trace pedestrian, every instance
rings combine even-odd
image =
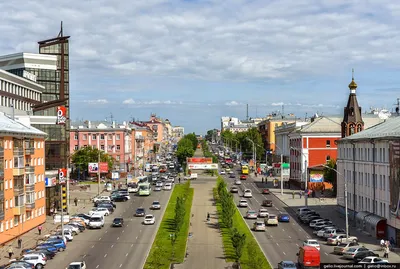
[[[293,199],[295,199],[295,192],[293,190],[292,195]]]
[[[21,249],[22,247],[22,241],[21,237],[19,237],[17,242],[18,244],[18,248]]]
[[[389,246],[386,246],[384,252],[384,258],[389,258],[389,254],[390,250],[389,251]]]
[[[12,246],[10,245],[8,249],[9,259],[11,259],[13,254],[14,254]]]
[[[210,215],[211,214],[207,213],[207,221],[211,220],[210,219]]]
[[[264,183],[264,177],[262,177],[262,183]]]
[[[181,178],[179,176],[178,180],[180,184],[181,182]]]
[[[40,236],[42,232],[42,227],[43,229],[42,225],[39,225],[38,228],[38,232]]]
[[[76,207],[78,203],[78,199],[75,197],[74,201],[75,205]]]
[[[300,200],[302,197],[302,193],[303,192],[299,191],[299,196]]]
[[[380,242],[381,249],[384,250],[385,246],[385,240],[383,239],[381,239]]]

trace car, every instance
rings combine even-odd
[[[364,247],[352,247],[347,250],[347,251],[343,253],[343,258],[346,259],[351,259],[353,260],[356,254],[363,251],[367,251],[370,250]]]
[[[359,262],[361,264],[369,264],[384,263],[388,263],[388,260],[385,260],[378,257],[370,256],[372,257],[366,257]]]
[[[77,233],[80,233],[80,231],[78,227],[72,225],[66,224],[64,225],[64,229],[69,229],[71,230],[73,235],[75,236],[79,234]]]
[[[104,227],[104,217],[103,215],[99,215],[96,214],[92,215],[91,219],[90,219],[88,227],[91,229],[102,229],[100,228]]]
[[[220,173],[220,175],[225,175],[227,173],[223,170],[221,170]]]
[[[326,221],[330,221],[327,219],[323,219],[320,217],[317,219],[313,219],[315,220],[310,221],[309,226],[310,227],[312,228],[321,223],[324,223]]]
[[[33,269],[35,268],[34,264],[27,262],[23,261],[19,260],[21,261],[13,261],[5,267],[3,268],[6,269]]]
[[[238,207],[248,207],[248,203],[247,200],[243,199],[241,199],[238,204]]]
[[[127,196],[119,194],[114,194],[116,195],[112,195],[112,201],[117,202],[127,202],[125,201],[129,200]]]
[[[278,269],[296,269],[297,267],[295,262],[291,261],[282,261],[278,263]]]
[[[268,188],[264,188],[262,191],[262,194],[270,194],[270,190]]]
[[[328,230],[323,234],[323,238],[328,239],[328,238],[336,236],[337,234],[341,234],[345,233],[345,230],[344,229],[334,228],[329,230]]]
[[[93,202],[96,203],[100,201],[111,201],[111,198],[108,196],[98,196],[94,198],[93,197]]]
[[[145,216],[143,220],[143,224],[148,225],[154,225],[155,223],[155,216],[150,214],[149,214],[145,215]]]
[[[58,252],[58,248],[52,244],[48,243],[42,243],[38,245],[35,248],[35,250],[45,249],[53,252]]]
[[[265,225],[263,221],[257,221],[255,222],[254,222],[253,226],[253,230],[256,231],[265,231],[266,229]]]
[[[327,239],[327,244],[330,245],[338,245],[342,243],[349,243],[351,242],[356,243],[358,242],[358,238],[354,236],[350,236],[347,238],[346,239],[346,234],[342,233],[344,234],[338,234],[334,236]]]
[[[271,225],[278,226],[278,220],[276,215],[270,214],[269,213],[268,218],[267,216],[264,220],[266,225]]]
[[[106,216],[110,215],[110,213],[108,209],[106,208],[93,208],[90,212],[89,210],[89,215],[91,216],[95,214],[98,215]]]
[[[69,225],[77,227],[81,233],[82,232],[85,231],[86,227],[86,224],[84,222],[80,222],[73,220],[72,220],[66,225]]]
[[[137,208],[135,212],[135,216],[140,217],[145,216],[146,212],[146,210],[142,207],[138,207],[140,208]]]
[[[114,218],[113,222],[112,223],[112,227],[122,227],[124,224],[124,219],[121,217],[117,217],[119,218]]]
[[[84,261],[79,261],[81,262],[74,262],[70,263],[68,267],[65,269],[87,269],[86,264]]]
[[[234,173],[232,173],[234,172],[230,173],[229,178],[235,178],[236,177]]]
[[[44,242],[46,244],[50,244],[54,245],[57,249],[59,251],[64,251],[66,249],[66,245],[64,240],[62,239],[49,239]]]
[[[254,210],[248,210],[246,213],[246,218],[249,219],[257,219],[258,215],[258,213]]]
[[[155,186],[157,187],[154,187],[154,191],[161,191],[162,189],[163,188],[159,186]]]
[[[323,237],[324,233],[329,230],[335,228],[331,226],[327,226],[329,227],[325,227],[319,230],[315,233],[318,237]]]
[[[290,222],[290,215],[285,213],[282,213],[278,215],[278,221],[281,222]]]
[[[230,175],[234,175],[234,172],[228,168],[227,171],[229,169],[228,175],[229,174]]]
[[[235,185],[241,185],[241,181],[240,180],[236,180],[235,183]]]
[[[161,205],[159,201],[153,201],[152,206],[151,204],[150,209],[155,210],[159,210],[161,209]]]
[[[47,257],[43,254],[26,254],[19,260],[21,261],[29,263],[34,265],[35,267],[35,269],[42,269],[46,264]]]
[[[241,175],[240,178],[240,180],[247,180],[247,176],[245,175]]]
[[[163,187],[163,182],[161,181],[157,181],[156,183],[156,187]]]
[[[172,188],[172,184],[170,183],[165,183],[164,188],[164,190],[171,190]]]
[[[73,215],[72,218],[78,217],[82,219],[84,219],[82,220],[86,223],[84,224],[88,224],[90,217],[90,215],[84,214],[76,214],[78,215]]]
[[[263,200],[262,205],[263,206],[268,207],[272,207],[273,205],[272,200]]]
[[[252,193],[250,189],[245,189],[243,195],[243,197],[247,198],[251,198],[252,197]]]
[[[138,191],[138,184],[134,183],[128,183],[127,188],[128,186],[128,192],[131,193],[137,193]]]
[[[334,254],[341,255],[346,252],[349,248],[353,247],[357,247],[358,245],[358,243],[352,242],[348,243],[340,243],[339,245],[335,246],[333,250]]]
[[[304,241],[303,242],[303,246],[309,246],[317,248],[319,251],[320,249],[320,245],[318,241],[314,239],[308,239]]]
[[[379,254],[375,253],[374,252],[370,250],[365,250],[367,251],[360,251],[354,256],[353,261],[357,263],[359,262],[366,257],[370,257],[371,256],[375,257],[379,257]]]
[[[56,252],[52,252],[44,249],[43,250],[37,251],[35,250],[31,252],[28,253],[31,254],[41,254],[46,255],[44,256],[48,259],[46,260],[50,260],[54,258],[56,254]]]
[[[238,193],[239,189],[237,188],[239,187],[233,186],[230,188],[230,192],[233,193]]]
[[[268,217],[269,214],[267,209],[263,208],[260,208],[258,212],[258,217],[263,218]]]
[[[66,229],[64,229],[64,241],[71,242],[69,241],[73,241],[73,236],[71,231]],[[56,231],[56,232],[49,236],[49,238],[58,239],[62,238],[62,236],[61,229],[60,231]]]

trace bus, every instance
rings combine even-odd
[[[241,168],[243,176],[244,175],[248,175],[249,173],[249,167],[246,165],[242,165]]]
[[[145,183],[140,183],[138,184],[139,188],[139,196],[149,196],[151,193],[151,186],[149,182],[143,182]]]

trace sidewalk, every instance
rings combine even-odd
[[[202,269],[206,268],[211,269],[217,269],[230,268],[231,264],[227,263],[225,260],[223,249],[222,238],[218,226],[218,218],[216,206],[214,204],[213,194],[212,191],[215,186],[215,181],[203,182],[200,184],[192,184],[194,191],[194,195],[191,213],[192,214],[190,232],[192,236],[188,238],[187,249],[188,256],[183,263],[174,265],[174,268],[178,269]],[[207,213],[210,213],[211,217],[210,223],[206,223]]]
[[[320,214],[324,218],[328,218],[340,228],[345,228],[345,215],[339,212],[339,208],[337,204],[336,198],[321,198],[318,197],[314,198],[308,198],[308,206]],[[299,190],[291,189],[284,189],[284,193],[282,196],[280,188],[271,188],[272,184],[273,183],[269,182],[264,186],[269,188],[271,193],[285,204],[290,209],[295,210],[298,208],[305,206],[305,199],[303,195],[301,199],[298,194]],[[359,239],[359,245],[364,246],[383,257],[383,252],[379,245],[379,240],[365,233],[360,231],[353,226],[353,222],[349,217],[349,234],[355,236]],[[400,263],[400,256],[398,252],[390,252],[388,261],[392,263]],[[293,200],[293,191],[295,191],[295,197]]]

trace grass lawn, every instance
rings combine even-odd
[[[241,234],[246,234],[246,242],[244,247],[242,256],[240,260],[241,266],[244,269],[249,269],[260,268],[271,269],[271,266],[257,243],[257,242],[249,228],[246,223],[243,219],[238,209],[237,208],[233,217],[233,227],[237,229]],[[231,236],[230,229],[225,227],[222,222],[220,217],[219,222],[221,229],[224,251],[225,256],[228,262],[235,262],[235,252],[231,240]],[[221,215],[222,213],[222,209],[221,204],[217,201],[217,206],[218,214]],[[217,190],[218,189],[214,188],[214,197],[218,197]]]
[[[186,246],[189,229],[191,209],[194,192],[193,188],[190,188],[190,181],[188,181],[184,184],[176,184],[167,207],[161,224],[158,230],[148,257],[144,266],[144,269],[156,268],[159,269],[166,268],[164,269],[170,268],[170,264],[174,262],[178,263],[183,262],[186,250]],[[186,192],[185,209],[185,214],[184,223],[179,234],[176,239],[174,249],[172,246],[170,235],[173,231],[172,227],[175,214],[175,206],[177,198],[184,195]],[[172,259],[173,255],[176,258]]]

